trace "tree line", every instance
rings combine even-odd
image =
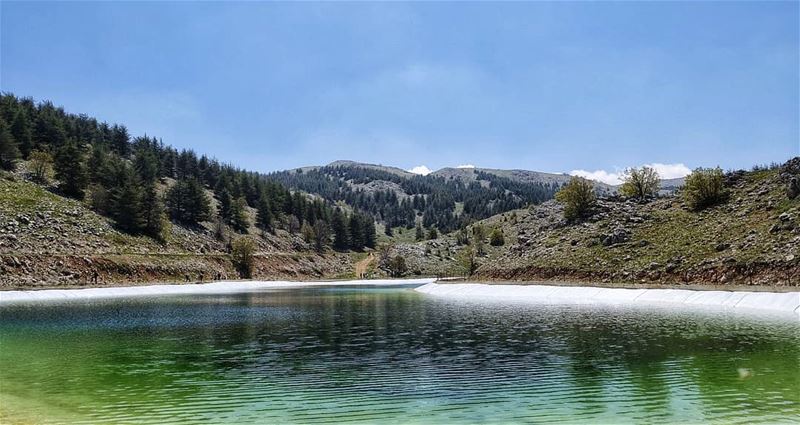
[[[204,222],[216,223],[216,227],[244,234],[253,225],[265,232],[272,232],[278,226],[295,233],[307,226],[317,229],[319,234],[334,234],[333,240],[319,240],[320,250],[333,243],[337,249],[360,249],[374,245],[374,222],[362,214],[346,214],[327,200],[310,197],[298,191],[293,191],[266,175],[241,169],[187,149],[179,150],[149,136],[131,137],[125,125],[105,123],[83,114],[72,114],[48,101],[38,102],[3,92],[0,96],[0,167],[7,170],[15,169],[19,161],[26,161],[28,176],[42,184],[49,184],[54,177],[61,195],[83,200],[95,211],[113,219],[119,230],[132,234],[143,234],[165,242],[171,222],[191,227]],[[339,217],[347,223],[339,238],[335,238]]]

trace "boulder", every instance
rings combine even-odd
[[[628,241],[630,237],[629,238],[629,233],[626,229],[620,228],[616,228],[611,232],[601,237],[601,242],[603,246],[610,246]]]
[[[786,194],[789,199],[793,199],[800,195],[800,179],[797,177],[791,177],[788,182],[786,190]]]

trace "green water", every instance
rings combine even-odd
[[[352,422],[375,423],[583,423],[800,422],[800,324],[791,321],[714,312],[680,312],[612,307],[504,305],[430,298],[407,289],[342,286],[223,295],[198,295],[0,307],[0,423],[111,423],[329,423]]]

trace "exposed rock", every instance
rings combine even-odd
[[[603,246],[610,246],[628,241],[629,239],[629,233],[626,229],[622,228],[616,228],[610,233],[605,235],[601,238],[601,242]]]
[[[730,244],[728,243],[720,243],[716,245],[715,250],[718,252],[724,251],[730,248]]]
[[[793,199],[800,195],[800,180],[796,177],[791,177],[788,183],[787,182],[786,194],[789,199]]]

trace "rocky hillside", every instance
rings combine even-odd
[[[632,283],[701,283],[731,285],[800,285],[800,196],[789,198],[787,189],[791,181],[800,179],[800,158],[795,158],[778,168],[757,171],[728,173],[726,184],[731,196],[727,202],[700,212],[690,211],[679,196],[668,196],[642,203],[615,197],[600,199],[592,215],[583,223],[571,224],[564,220],[561,206],[552,201],[527,209],[511,211],[478,222],[487,229],[500,228],[504,235],[505,245],[493,247],[485,240],[486,254],[478,258],[477,278],[512,280],[569,280]],[[453,234],[435,240],[395,246],[393,252],[405,256],[411,273],[428,274],[463,274],[463,266],[457,261],[462,248]]]
[[[526,184],[552,184],[560,186],[569,182],[571,176],[564,173],[560,174],[535,171],[514,169],[509,170],[482,168],[453,168],[447,167],[431,173],[432,176],[444,178],[448,180],[458,180],[468,183],[475,181],[485,184],[489,184],[489,181],[481,177],[486,174],[508,179],[515,182]],[[600,182],[595,181],[594,184],[598,193],[607,195],[615,192],[617,187]]]
[[[181,281],[209,280],[218,275],[225,278],[238,277],[228,254],[227,244],[215,238],[212,223],[202,223],[195,229],[172,223],[166,243],[162,244],[147,236],[134,236],[118,231],[108,218],[98,215],[81,202],[57,195],[47,188],[24,180],[18,175],[7,173],[0,176],[0,289],[25,286],[51,286],[88,284],[95,271],[99,274],[99,284],[111,284],[125,282]],[[286,278],[296,279],[346,277],[353,274],[352,255],[329,252],[323,255],[316,254],[300,236],[278,228],[273,235],[251,228],[250,233],[258,243],[255,277],[271,279]]]

